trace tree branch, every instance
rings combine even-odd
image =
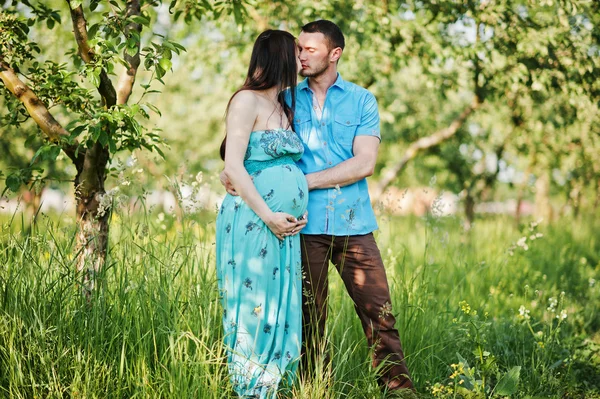
[[[434,133],[429,136],[421,138],[409,146],[400,160],[395,164],[385,169],[385,171],[371,194],[371,202],[375,203],[387,188],[396,178],[401,170],[405,167],[408,162],[416,157],[418,153],[438,145],[444,141],[454,136],[459,129],[465,122],[469,115],[481,105],[479,97],[475,96],[471,104],[467,106],[459,116],[447,127]]]
[[[126,104],[133,90],[133,87],[138,68],[140,64],[140,57],[139,53],[140,49],[140,43],[138,40],[136,53],[132,56],[127,53],[127,50],[125,50],[124,58],[128,65],[128,67],[121,75],[117,87],[117,104]],[[140,0],[127,0],[127,17],[134,15],[141,15]],[[128,37],[132,34],[140,35],[143,25],[132,22],[125,27],[125,36]]]
[[[63,150],[75,164],[82,159],[82,153],[75,157],[75,153],[78,146],[78,143],[66,144],[62,139],[68,138],[70,134],[52,115],[48,110],[46,106],[24,82],[20,80],[16,73],[4,60],[0,58],[0,78],[8,89],[25,107],[29,114],[43,132],[52,142],[60,145]]]
[[[88,64],[94,62],[95,54],[93,49],[89,47],[88,41],[87,24],[83,11],[83,7],[81,5],[74,9],[71,6],[69,0],[65,0],[68,4],[72,20],[75,38],[79,49],[79,53],[83,60]],[[104,105],[109,108],[116,104],[117,96],[113,85],[104,68],[102,68],[100,75],[100,83],[98,90],[103,100]]]
[[[37,124],[52,142],[59,142],[62,137],[67,137],[70,135],[49,112],[43,103],[23,81],[21,81],[12,68],[2,60],[0,60],[0,78],[4,83],[8,89],[26,108],[28,112]]]

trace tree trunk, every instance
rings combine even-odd
[[[581,204],[582,196],[582,190],[583,190],[582,186],[580,186],[579,182],[575,182],[574,186],[570,192],[569,193],[569,200],[573,209],[573,215],[576,219],[579,216]]]
[[[41,190],[33,189],[27,190],[22,193],[21,198],[23,202],[24,208],[23,212],[26,216],[28,225],[25,228],[24,233],[28,235],[32,232],[36,225],[41,206]]]
[[[106,177],[106,169],[110,156],[109,149],[97,142],[89,149],[81,148],[77,140],[71,140],[70,134],[53,116],[43,102],[18,76],[15,70],[0,55],[0,79],[12,94],[23,103],[29,114],[49,140],[59,145],[76,167],[75,190],[77,205],[76,213],[78,229],[76,244],[77,255],[76,266],[83,279],[83,286],[88,300],[95,286],[97,275],[105,263],[107,252],[109,221],[112,202],[112,198],[106,196],[104,185]],[[99,90],[105,110],[109,110],[117,104],[126,104],[131,94],[140,61],[139,53],[140,43],[136,39],[136,52],[132,55],[124,49],[124,57],[127,67],[120,79],[118,94],[112,83],[105,68],[101,68]],[[65,0],[69,8],[75,37],[81,58],[87,63],[97,62],[97,56],[88,41],[87,21],[81,4],[73,8],[74,3],[82,3]],[[137,39],[142,29],[141,25],[131,21],[125,27],[125,37]],[[141,14],[140,0],[126,0],[127,17]],[[115,132],[105,131],[109,137]]]
[[[549,222],[553,219],[553,211],[552,207],[550,203],[550,181],[548,172],[545,172],[538,177],[535,184],[535,214],[536,218],[545,220]]]
[[[523,180],[518,186],[515,214],[515,223],[518,227],[521,221],[522,211],[522,207],[526,190],[528,185],[530,175],[531,175],[533,168],[537,161],[537,155],[535,151],[532,151],[530,155],[530,160],[525,171]]]
[[[594,203],[594,210],[598,210],[597,209],[600,204],[600,179],[596,179],[596,197]]]
[[[474,209],[475,203],[475,202],[474,198],[469,190],[466,191],[465,204],[464,202],[465,210],[465,215],[466,219],[465,228],[468,230],[470,230],[474,221],[475,215]]]
[[[519,189],[517,196],[516,202],[515,217],[515,224],[518,226],[520,223],[522,215],[521,209],[523,202],[524,189]]]
[[[111,208],[111,199],[105,197],[104,183],[106,178],[106,167],[109,157],[108,149],[97,142],[92,148],[87,151],[83,164],[78,165],[78,172],[75,182],[77,206],[76,210],[78,229],[77,233],[76,250],[77,255],[76,266],[82,278],[82,287],[88,299],[95,287],[97,276],[105,263],[108,244],[109,219]]]

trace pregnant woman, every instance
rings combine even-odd
[[[291,130],[295,101],[293,89],[286,92],[291,95],[290,108],[285,101],[285,89],[295,87],[299,65],[296,41],[290,33],[277,30],[268,30],[259,35],[255,42],[245,83],[232,97],[228,106],[226,121],[226,137],[221,148],[221,156],[225,162],[224,174],[239,196],[226,195],[217,217],[217,273],[223,308],[224,341],[227,351],[229,372],[234,391],[242,398],[274,398],[282,381],[293,382],[300,354],[301,340],[301,256],[298,232],[306,223],[301,220],[306,210],[308,191],[306,179],[295,163],[303,154],[303,145],[297,135]]]

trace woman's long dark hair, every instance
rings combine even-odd
[[[254,44],[247,76],[243,86],[232,95],[227,106],[228,113],[231,101],[236,94],[244,90],[265,90],[275,87],[279,88],[278,101],[288,119],[288,128],[292,128],[295,105],[295,88],[297,81],[296,41],[293,35],[288,32],[279,30],[266,30],[259,35]],[[286,94],[283,90],[289,88],[291,99],[291,106],[287,106],[285,99]],[[226,136],[220,147],[221,160],[225,158]]]

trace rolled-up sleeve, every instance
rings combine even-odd
[[[373,136],[381,140],[380,129],[380,121],[377,101],[374,95],[368,92],[365,96],[362,108],[361,118],[359,126],[354,136]]]

